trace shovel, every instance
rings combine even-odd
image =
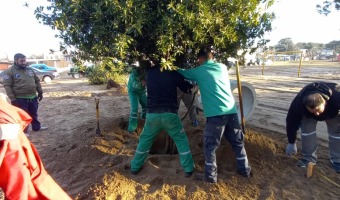
[[[96,133],[97,135],[101,135],[101,131],[99,125],[99,97],[95,97],[96,107],[96,118],[97,126]]]

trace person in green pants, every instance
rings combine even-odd
[[[135,131],[137,127],[138,123],[138,106],[140,103],[142,110],[141,118],[145,119],[146,111],[147,98],[145,84],[145,80],[143,70],[140,66],[139,68],[139,62],[136,62],[132,64],[132,71],[131,71],[127,86],[130,103],[130,112],[128,128],[127,129],[129,133],[133,134]]]
[[[173,140],[177,147],[180,159],[180,162],[185,172],[185,177],[189,177],[192,175],[194,168],[194,164],[187,137],[178,114],[177,93],[177,86],[184,92],[189,93],[192,86],[189,82],[184,81],[184,77],[175,71],[161,70],[161,65],[157,64],[156,65],[147,69],[146,82],[148,94],[147,99],[147,113],[144,128],[140,136],[138,145],[133,159],[131,162],[131,173],[136,174],[140,171],[148,155],[154,140],[160,131],[162,130],[166,131]]]

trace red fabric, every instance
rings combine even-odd
[[[4,140],[0,141],[0,187],[4,190],[6,199],[11,200],[43,200],[52,199],[65,200],[72,199],[63,190],[52,178],[45,170],[37,151],[27,138],[23,132],[24,128],[32,121],[31,117],[24,111],[8,103],[0,98],[0,124],[21,124],[22,128],[17,139],[11,140]]]

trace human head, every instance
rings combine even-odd
[[[18,53],[14,55],[14,63],[18,66],[22,67],[26,67],[26,56],[24,54]]]
[[[204,47],[200,49],[197,55],[198,63],[200,65],[204,62],[208,60],[214,59],[213,58],[213,54],[214,52],[212,46],[206,46],[208,47]]]
[[[303,103],[306,107],[309,112],[317,116],[323,113],[325,109],[326,104],[326,100],[324,99],[320,93],[311,93],[313,94],[309,94],[303,98]]]

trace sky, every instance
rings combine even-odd
[[[34,14],[34,9],[40,5],[46,5],[47,0],[0,0],[0,23],[1,27],[0,38],[0,58],[7,56],[11,59],[15,53],[21,52],[28,56],[34,54],[40,54],[49,52],[49,49],[59,50],[59,46],[60,40],[54,37],[58,33],[47,26],[39,24]],[[340,40],[340,11],[333,11],[327,16],[320,15],[316,10],[316,4],[325,0],[279,0],[273,5],[270,10],[276,13],[277,19],[272,23],[273,31],[265,36],[272,41],[268,45],[276,45],[280,39],[287,38],[291,38],[294,43],[303,42],[327,43],[333,40]],[[29,8],[23,6],[26,1],[29,5]]]

